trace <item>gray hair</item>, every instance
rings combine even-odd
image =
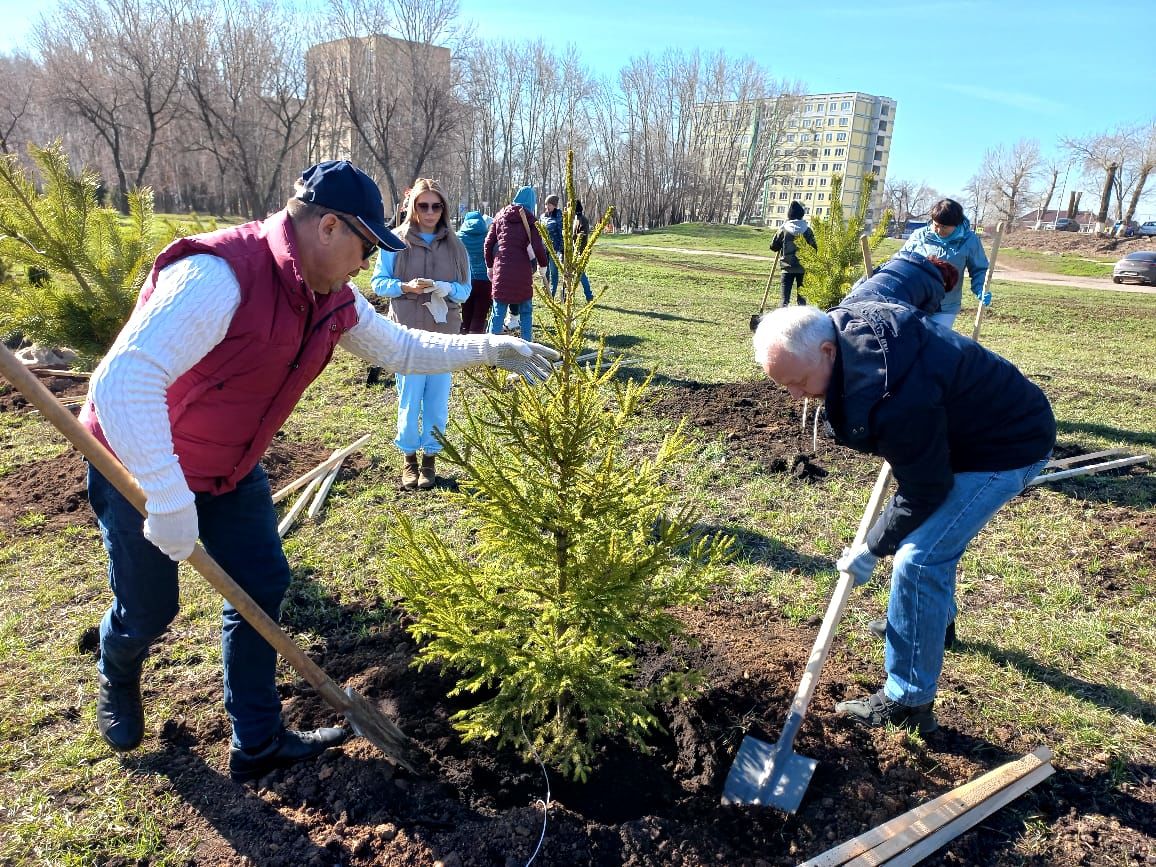
[[[797,357],[806,358],[817,355],[823,342],[836,342],[837,335],[834,323],[825,312],[814,306],[779,307],[762,316],[753,338],[753,344],[756,363],[761,366],[766,364],[773,350],[784,351]]]

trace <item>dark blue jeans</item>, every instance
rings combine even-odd
[[[781,276],[782,299],[781,306],[789,306],[793,285],[797,291],[797,305],[804,305],[808,302],[801,292],[803,286],[805,273],[799,272],[795,273],[789,272],[783,272]]]
[[[97,667],[113,684],[138,678],[150,644],[164,632],[179,611],[178,566],[143,536],[143,516],[92,466],[88,474],[89,498],[98,520],[109,560],[108,575],[114,598],[100,625],[101,657]],[[230,492],[217,496],[202,493],[196,495],[201,542],[212,557],[275,620],[279,618],[280,606],[292,576],[281,546],[268,478],[259,465]],[[281,727],[281,704],[275,682],[276,652],[228,603],[223,604],[222,643],[225,706],[233,726],[233,746],[252,749],[266,743]]]

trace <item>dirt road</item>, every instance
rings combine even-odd
[[[1114,284],[1109,278],[1098,278],[1078,277],[1025,270],[1001,265],[995,269],[994,279],[1033,284],[1060,286],[1098,290],[1148,294],[1156,294],[1156,287],[1141,286],[1134,284]],[[627,244],[601,243],[600,247],[609,248],[642,249],[663,251],[691,255],[697,255],[756,260],[771,261],[772,257],[763,255],[673,247]]]

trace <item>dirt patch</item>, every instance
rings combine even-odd
[[[1129,252],[1141,250],[1156,250],[1156,237],[1151,236],[1124,238],[1115,238],[1099,235],[1069,232],[1039,231],[1017,229],[1012,235],[1005,235],[1003,241],[1004,247],[1055,253],[1084,253],[1098,255],[1109,255],[1117,253],[1121,256]]]
[[[149,736],[140,750],[123,759],[127,767],[149,775],[140,792],[166,799],[165,842],[190,849],[197,865],[442,865],[446,867],[511,867],[528,863],[604,867],[627,865],[791,865],[824,851],[1037,746],[1012,729],[993,742],[980,734],[964,705],[940,706],[941,729],[920,744],[895,732],[857,729],[831,713],[835,701],[863,695],[879,686],[879,667],[835,643],[794,749],[819,762],[797,815],[718,804],[725,778],[744,735],[776,742],[813,643],[818,623],[796,625],[762,606],[721,599],[681,613],[691,638],[668,649],[640,646],[640,681],[650,684],[672,669],[696,668],[706,675],[699,697],[658,709],[664,728],[646,754],[614,740],[603,744],[590,782],[574,785],[487,744],[463,745],[449,721],[465,700],[445,697],[451,682],[434,666],[413,670],[415,644],[397,623],[366,629],[380,615],[335,604],[317,623],[297,623],[292,591],[284,618],[288,627],[316,637],[309,654],[339,683],[348,684],[391,715],[411,738],[419,775],[394,770],[365,740],[355,739],[312,763],[273,773],[252,787],[235,786],[226,776],[228,728],[223,712],[202,714],[200,708],[220,706],[219,682],[152,676],[182,656],[168,645],[182,639],[166,634],[149,661],[144,684],[146,708],[157,708],[161,694],[178,715],[149,722]],[[1156,767],[1132,765],[1121,770],[1107,760],[1089,769],[1064,769],[925,862],[940,865],[1114,865],[1156,863]],[[806,464],[827,471],[871,473],[873,461],[826,442],[819,467],[801,430],[800,405],[767,383],[672,386],[654,404],[668,418],[684,417],[732,454],[779,472]],[[287,723],[307,729],[338,722],[335,713],[301,680],[281,683]],[[266,462],[276,485],[297,476],[327,456],[329,449],[277,439]],[[944,677],[945,693],[966,702],[966,684]],[[91,633],[78,637],[79,653],[93,653]],[[197,707],[196,722],[179,715],[181,707]],[[807,470],[799,480],[821,481],[821,475]],[[1131,520],[1136,514],[1122,509],[1112,519]]]
[[[95,526],[95,518],[88,506],[86,479],[88,465],[78,452],[70,450],[57,457],[16,467],[3,477],[0,489],[0,526],[15,533],[34,533],[43,530],[57,530],[71,525]],[[298,443],[289,441],[279,432],[261,462],[269,476],[271,487],[275,490],[316,466],[332,454],[332,449],[316,443]],[[368,460],[362,454],[353,454],[345,460],[338,478],[344,480],[354,478],[368,466]]]

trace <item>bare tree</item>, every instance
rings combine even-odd
[[[1110,133],[1102,133],[1082,138],[1064,138],[1062,144],[1074,158],[1079,160],[1092,183],[1102,178],[1097,222],[1102,225],[1107,221],[1112,197],[1115,193],[1117,219],[1125,219],[1124,202],[1129,201],[1128,220],[1134,212],[1153,169],[1152,123],[1137,127],[1121,127]]]
[[[300,32],[284,10],[276,11],[284,26],[272,30],[267,25],[276,7],[270,0],[203,0],[194,22],[184,33],[189,55],[184,77],[199,134],[188,143],[189,150],[204,150],[213,157],[220,182],[238,184],[245,215],[258,219],[276,209],[284,195],[285,174],[304,162],[301,150],[315,120],[309,109],[311,102],[302,98],[306,88]]]
[[[183,63],[182,33],[187,25],[187,0],[64,0],[53,15],[40,21],[34,33],[52,96],[88,122],[108,148],[117,180],[117,205],[123,210],[127,205],[126,192],[143,184],[163,132],[176,116]]]
[[[459,38],[457,0],[391,0],[385,4],[356,0],[330,0],[331,22],[341,38],[310,49],[310,86],[327,95],[329,104],[322,103],[318,110],[331,118],[327,122],[339,140],[342,121],[347,121],[356,142],[321,141],[327,157],[345,149],[350,157],[363,152],[383,178],[395,202],[410,181],[433,167],[445,166],[457,145],[455,140],[461,114],[450,50],[439,45]]]
[[[889,179],[884,183],[883,192],[885,207],[891,210],[894,215],[897,225],[902,226],[908,219],[918,219],[927,215],[934,204],[942,197],[939,192],[922,181],[918,182],[896,179]]]
[[[980,172],[970,178],[964,189],[964,197],[967,208],[971,215],[971,222],[974,228],[978,229],[984,224],[993,198],[993,191],[986,177]]]
[[[1038,143],[1033,140],[1021,139],[1009,148],[999,147],[986,151],[980,173],[981,177],[993,194],[993,205],[1000,219],[1006,222],[1008,233],[1012,232],[1024,199],[1028,197],[1031,185],[1038,173],[1041,160]]]
[[[9,153],[19,151],[22,145],[29,140],[28,131],[29,121],[33,112],[39,76],[39,69],[36,63],[25,54],[17,52],[11,55],[0,55],[0,79],[6,83],[0,90],[0,152]]]

